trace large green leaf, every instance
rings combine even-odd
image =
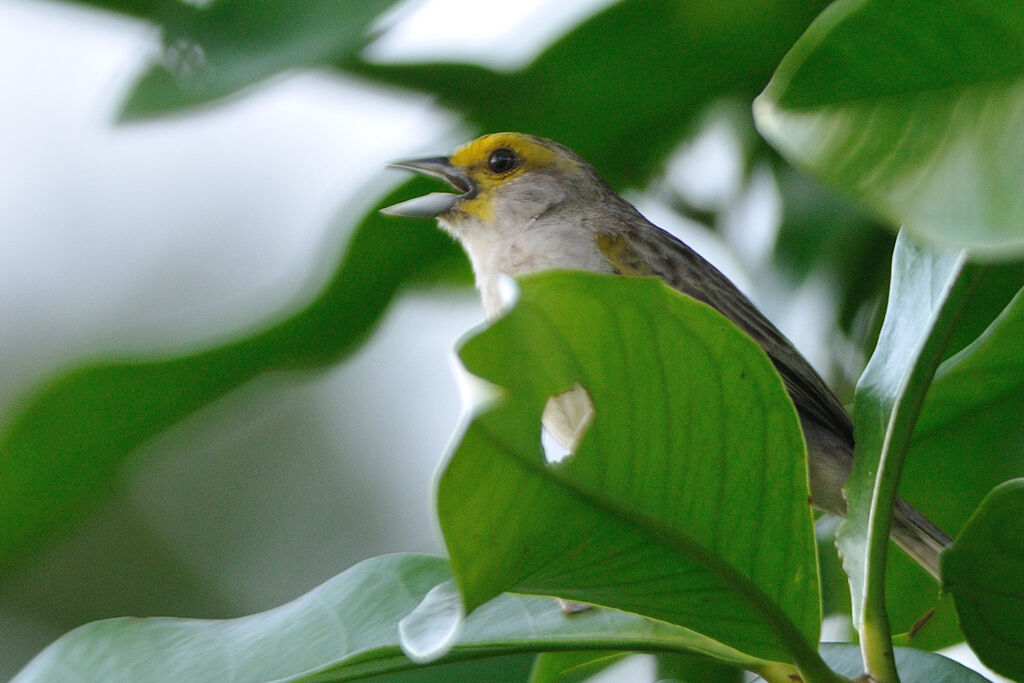
[[[591,162],[614,187],[637,186],[657,172],[689,126],[710,101],[733,94],[748,101],[760,90],[787,49],[826,3],[818,0],[705,0],[693,2],[647,0],[618,3],[581,24],[547,49],[525,68],[508,74],[465,64],[379,65],[347,59],[338,65],[350,73],[436,95],[442,103],[465,115],[478,131],[516,130],[549,137],[573,148]]]
[[[18,683],[59,680],[69,683],[80,681],[334,681],[370,678],[416,667],[400,650],[397,624],[439,583],[452,578],[443,558],[413,555],[389,555],[364,561],[292,602],[263,613],[230,620],[208,620],[157,618],[120,618],[91,623],[70,632],[39,654],[14,680]],[[683,629],[607,609],[566,617],[551,598],[504,595],[483,606],[467,620],[452,651],[433,666],[470,659],[552,649],[610,649],[701,652],[752,669],[764,664]]]
[[[504,590],[546,594],[625,609],[691,628],[756,658],[790,661],[808,657],[819,630],[817,575],[801,433],[791,403],[769,361],[757,345],[714,310],[668,288],[659,280],[622,278],[582,272],[551,272],[523,279],[520,299],[513,310],[463,346],[459,354],[469,371],[502,388],[501,397],[469,424],[439,482],[439,517],[466,606],[471,610]],[[546,464],[540,441],[541,416],[546,400],[580,385],[590,395],[595,415],[575,455],[557,465]]]
[[[164,47],[163,58],[142,76],[122,110],[122,116],[129,119],[177,111],[216,100],[286,70],[326,63],[355,54],[368,43],[368,28],[376,18],[398,0],[363,0],[359,2],[338,2],[334,0],[308,0],[298,3],[282,3],[275,0],[220,0],[201,6],[177,1],[164,3],[150,16],[160,22]]]
[[[1019,680],[1024,679],[1024,538],[1024,479],[1015,479],[1000,485],[987,496],[951,547],[943,556],[943,575],[946,588],[953,594],[962,627],[969,643],[982,661],[996,672]]]
[[[336,273],[313,301],[296,314],[254,335],[170,359],[100,362],[69,372],[44,385],[9,417],[0,433],[0,568],[12,561],[20,548],[57,526],[64,526],[106,493],[121,463],[146,440],[262,372],[328,366],[351,351],[364,339],[400,286],[423,276],[425,266],[437,278],[440,264],[449,264],[448,271],[466,272],[464,260],[451,240],[425,222],[421,226],[388,219],[373,212],[361,222]],[[381,202],[381,207],[424,191],[430,182],[416,179]]]
[[[791,161],[872,207],[895,225],[903,225],[921,239],[970,247],[988,254],[1024,253],[1024,194],[1020,190],[1024,163],[1024,4],[994,0],[938,4],[924,0],[840,0],[823,13],[793,47],[754,106],[759,129]]]

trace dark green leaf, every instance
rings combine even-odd
[[[517,307],[462,347],[460,355],[469,371],[503,388],[501,398],[470,423],[440,481],[438,511],[458,581],[470,610],[504,590],[547,594],[626,609],[693,629],[758,658],[788,661],[817,640],[819,619],[817,578],[802,440],[792,405],[764,352],[715,311],[669,289],[662,282],[579,273],[550,272],[524,279]],[[540,446],[541,413],[548,398],[572,389],[577,383],[589,393],[596,415],[575,455],[557,466],[546,465]]]
[[[965,246],[992,255],[1024,252],[1024,195],[1020,186],[1024,171],[1024,120],[1020,104],[1024,95],[1024,4],[992,0],[938,6],[927,0],[843,1],[825,11],[791,50],[754,106],[759,129],[788,159],[870,206],[894,225],[903,225],[921,240]]]
[[[1019,680],[1024,678],[1024,573],[1021,569],[1024,561],[1024,479],[1015,479],[1000,485],[988,495],[943,557],[943,574],[946,588],[953,594],[958,615],[968,642],[984,663],[998,673]]]

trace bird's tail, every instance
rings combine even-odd
[[[892,540],[932,575],[932,576],[941,581],[939,567],[939,554],[954,540],[919,511],[898,497],[895,504],[891,534]]]

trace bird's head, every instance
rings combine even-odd
[[[449,157],[435,157],[396,162],[390,166],[441,178],[461,194],[433,193],[386,208],[382,212],[391,215],[438,218],[441,224],[462,240],[482,231],[495,232],[514,230],[552,210],[585,203],[592,192],[606,187],[586,161],[564,146],[546,139],[525,134],[506,132],[486,135],[461,146]]]

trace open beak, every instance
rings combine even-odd
[[[411,217],[435,217],[453,208],[459,199],[470,197],[476,193],[476,186],[462,170],[452,165],[446,157],[437,157],[395,162],[388,165],[391,167],[405,169],[441,179],[463,194],[441,192],[432,193],[381,209],[382,214]]]

